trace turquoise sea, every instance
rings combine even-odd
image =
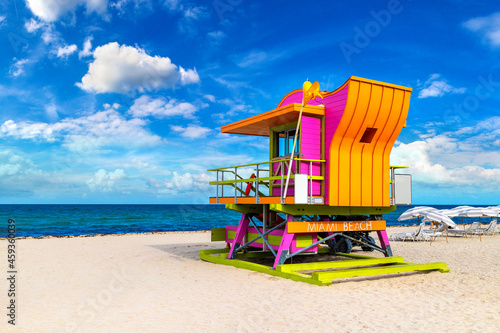
[[[91,235],[100,234],[118,234],[152,232],[179,231],[207,230],[232,224],[238,224],[241,214],[225,209],[223,205],[106,205],[26,205],[0,205],[0,237],[7,237],[8,220],[13,218],[16,222],[16,237],[32,236],[36,237],[45,236]],[[417,220],[397,221],[398,217],[406,210],[415,206],[399,206],[396,211],[383,216],[388,225],[408,225],[415,224]],[[439,209],[449,209],[458,205],[432,205]],[[457,223],[461,223],[461,218],[453,218]],[[470,223],[474,219],[465,219],[465,223]]]

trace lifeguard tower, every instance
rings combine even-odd
[[[215,196],[209,199],[211,204],[225,204],[226,208],[242,213],[240,224],[212,230],[212,241],[226,241],[227,249],[201,251],[200,256],[203,260],[244,268],[320,285],[329,284],[336,278],[431,270],[448,271],[445,263],[415,264],[404,262],[403,258],[393,256],[382,215],[396,209],[396,204],[411,204],[411,176],[394,173],[398,166],[391,166],[389,158],[393,145],[406,122],[410,102],[411,88],[376,81],[353,76],[333,92],[319,91],[319,84],[306,82],[303,88],[292,91],[284,96],[275,109],[222,127],[221,133],[269,137],[269,161],[207,170],[215,173]],[[353,246],[360,246],[363,251],[378,251],[384,254],[384,259],[350,254]],[[313,262],[314,254],[330,255],[333,260]],[[376,231],[378,243],[369,235]]]

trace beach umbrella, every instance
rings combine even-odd
[[[460,216],[471,217],[475,217],[479,218],[484,217],[497,217],[499,216],[499,212],[489,208],[481,207],[477,207],[466,210],[459,214]]]
[[[466,205],[462,205],[464,206],[458,206],[451,209],[452,210],[459,210],[470,209],[474,208],[474,207]]]
[[[475,208],[471,206],[459,206],[448,210],[446,210],[449,215],[447,216],[452,217],[459,216],[461,212],[471,209]]]
[[[445,216],[446,215],[451,218],[451,217],[455,217],[460,216],[461,213],[467,210],[473,209],[475,207],[463,205],[465,206],[460,206],[447,210],[447,212],[445,212]],[[465,231],[465,227],[464,218],[462,215],[462,223]]]
[[[428,212],[424,212],[424,216],[425,216],[427,220],[432,221],[438,222],[444,224],[453,229],[455,229],[457,226],[453,220],[439,211],[430,211]]]
[[[479,222],[481,222],[481,217],[498,217],[500,213],[496,211],[488,208],[482,207],[476,207],[468,210],[464,210],[460,215],[460,216],[465,217],[470,217],[475,218],[475,217],[479,218]],[[481,234],[480,236],[480,241],[481,239]]]
[[[489,206],[491,207],[487,207],[487,208],[499,213],[500,213],[500,206]]]
[[[430,222],[432,221],[440,223],[450,228],[455,229],[457,226],[453,220],[447,216],[443,214],[439,210],[437,211],[424,212],[425,218],[421,221],[426,222]],[[446,242],[448,243],[447,233],[445,233],[446,237]],[[432,241],[431,239],[430,245],[432,245]]]
[[[433,211],[437,211],[437,209],[432,207],[424,206],[417,206],[406,211],[397,219],[400,220],[398,221],[418,218],[425,215],[422,213]]]
[[[442,209],[444,210],[439,210],[440,213],[450,218],[459,216],[459,215],[461,211],[457,210],[449,209]]]

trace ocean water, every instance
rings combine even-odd
[[[118,234],[152,232],[204,230],[238,224],[241,214],[224,208],[225,205],[87,205],[0,205],[0,237],[7,237],[8,220],[13,218],[16,222],[16,237],[26,237],[84,235],[107,234]],[[407,225],[416,224],[417,220],[397,221],[398,217],[405,211],[415,206],[398,206],[397,210],[383,216],[388,225]],[[434,205],[432,206],[439,209],[449,209],[456,206]],[[462,223],[462,218],[453,218],[458,223]],[[471,223],[475,219],[465,219],[465,223]]]

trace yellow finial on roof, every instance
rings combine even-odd
[[[323,96],[319,93],[319,89],[320,87],[318,81],[314,81],[316,82],[312,83],[307,79],[308,80],[304,82],[303,87],[303,106],[307,105],[310,100],[315,98],[319,96],[319,97],[323,98]]]

